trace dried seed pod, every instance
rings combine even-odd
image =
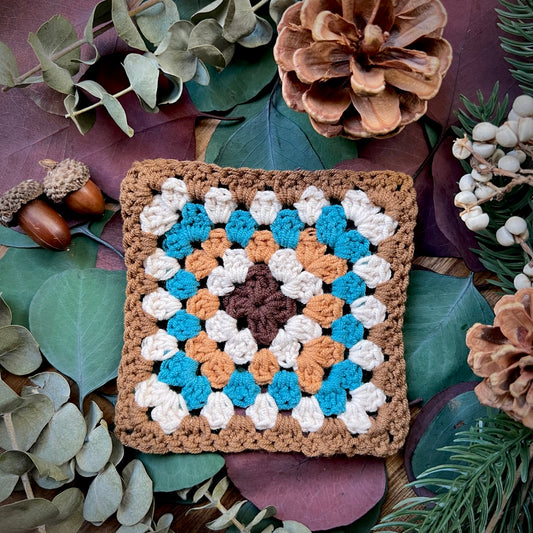
[[[474,191],[476,184],[471,174],[465,174],[460,178],[459,183],[459,189],[462,191],[466,192],[470,192]]]
[[[465,221],[465,226],[472,231],[477,232],[482,230],[486,228],[490,221],[488,213],[482,213],[482,214],[470,217]]]
[[[480,215],[484,212],[480,206],[475,206],[470,208],[466,211],[461,214],[460,213],[460,217],[465,223],[469,218]]]
[[[471,141],[463,139],[456,139],[453,144],[452,149],[453,156],[458,159],[467,159],[471,154],[472,145]]]
[[[512,106],[512,110],[518,115],[522,117],[533,116],[533,97],[524,94],[517,97],[514,101]]]
[[[528,276],[523,273],[519,273],[521,274],[516,275],[513,281],[514,286],[516,290],[518,290],[531,287],[532,285],[531,281]]]
[[[473,142],[473,148],[474,152],[485,159],[488,159],[495,152],[496,148],[495,144],[479,142]]]
[[[507,230],[503,225],[497,230],[495,235],[498,243],[502,246],[512,246],[516,242],[514,237],[512,233]]]
[[[494,139],[498,128],[497,126],[488,122],[480,122],[473,127],[472,133],[472,137],[474,141],[486,142]]]
[[[455,195],[454,200],[454,205],[458,207],[464,207],[475,204],[477,201],[476,195],[471,192],[467,191],[461,191]]]
[[[515,147],[518,142],[518,136],[514,129],[513,124],[517,123],[513,121],[509,121],[504,124],[498,128],[496,135],[496,140],[501,146],[506,147]]]
[[[41,246],[54,250],[63,250],[67,249],[71,241],[70,231],[64,219],[49,205],[40,198],[44,192],[41,184],[34,180],[26,180],[6,192],[0,199],[0,222],[6,226],[20,225],[26,234]]]
[[[57,203],[64,201],[71,210],[78,213],[91,216],[96,215],[100,215],[104,212],[105,206],[105,202],[101,191],[91,179],[88,167],[83,162],[68,158],[58,163],[51,160],[46,160],[40,161],[41,166],[49,170],[43,181],[44,190],[46,195],[53,201]]]
[[[515,156],[511,155],[504,155],[498,162],[498,167],[503,170],[515,173],[520,169],[520,162]]]
[[[533,118],[529,117],[523,117],[518,120],[518,137],[519,141],[524,143],[529,141],[529,140],[533,139]]]
[[[512,234],[519,236],[527,231],[527,224],[525,220],[521,217],[515,216],[511,216],[505,223],[504,227]]]

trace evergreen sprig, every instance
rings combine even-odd
[[[506,59],[514,68],[509,71],[520,84],[520,88],[527,94],[533,96],[533,63],[531,60],[533,53],[533,0],[499,0],[501,5],[507,9],[495,9],[501,22],[497,25],[510,36],[508,37],[500,36],[502,49],[506,52],[513,55],[518,57],[516,58],[506,57]]]
[[[498,243],[495,235],[497,230],[504,225],[506,220],[513,215],[520,216],[526,219],[530,228],[533,228],[533,188],[527,185],[518,185],[499,200],[495,199],[482,205],[484,210],[489,216],[490,220],[487,229],[474,233],[479,245],[479,249],[472,250],[479,256],[480,261],[485,268],[498,276],[499,280],[488,280],[488,282],[497,286],[507,293],[513,293],[515,289],[513,282],[515,276],[522,272],[523,267],[530,259],[526,252],[517,244],[504,248]],[[471,101],[464,96],[460,96],[464,108],[455,112],[461,126],[451,127],[458,138],[463,137],[465,133],[471,138],[472,130],[477,123],[487,121],[498,126],[504,122],[507,114],[509,101],[508,94],[500,98],[499,91],[499,83],[496,82],[489,98],[485,99],[481,91],[477,92],[477,102]],[[495,176],[493,182],[498,188],[506,184],[503,178]],[[467,160],[460,160],[465,172],[470,172],[471,168]]]
[[[475,427],[457,433],[453,445],[442,449],[450,454],[450,463],[428,469],[407,486],[435,486],[438,493],[433,497],[415,497],[406,499],[398,504],[393,512],[384,518],[372,531],[392,532],[391,528],[399,528],[401,532],[433,533],[474,532],[503,533],[532,531],[533,498],[531,483],[533,479],[532,459],[533,455],[533,431],[502,413],[495,416],[480,419]],[[450,472],[456,477],[450,481]]]

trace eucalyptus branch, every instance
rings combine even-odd
[[[102,99],[93,104],[84,108],[77,110],[72,113],[68,113],[63,116],[66,118],[72,118],[101,106],[104,105]],[[134,87],[130,86],[112,95],[110,95],[114,98],[118,98],[132,91]]]
[[[75,50],[79,48],[85,44],[89,44],[85,38],[82,38],[77,41],[51,55],[50,59],[54,62]],[[148,1],[127,12],[131,18],[132,17],[161,2],[161,0],[148,0]],[[40,64],[14,79],[15,85],[20,85],[27,79],[42,70]],[[96,37],[106,32],[113,27],[113,21],[111,20],[96,27],[92,35]],[[5,92],[8,91],[11,87],[4,86],[1,91]]]
[[[14,450],[20,451],[20,447],[17,440],[15,430],[12,419],[11,412],[3,414],[7,433],[11,447]],[[28,476],[27,472],[20,476],[24,489],[26,495],[28,499],[33,499],[35,498],[32,486]],[[36,527],[39,533],[46,533],[46,529],[44,525]]]
[[[215,499],[211,493],[208,490],[205,494],[205,496],[211,503],[215,505],[218,510],[224,515],[227,514],[228,510],[221,502],[220,500]],[[246,526],[239,521],[236,517],[231,517],[232,523],[238,528],[240,532],[246,531]]]
[[[253,5],[252,11],[255,12],[265,5],[265,4],[269,3],[270,0],[260,0],[260,2],[254,6]]]

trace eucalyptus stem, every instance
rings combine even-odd
[[[261,8],[263,6],[269,2],[271,0],[260,0],[260,2],[254,6],[253,5],[252,11],[255,12]]]
[[[217,509],[223,514],[224,514],[228,511],[224,505],[221,502],[214,499],[209,491],[208,490],[205,494],[206,498],[212,503],[216,505]],[[231,519],[234,525],[238,528],[240,532],[242,532],[246,531],[246,526],[239,521],[236,517],[234,517]]]
[[[77,110],[73,113],[69,113],[65,114],[65,118],[72,118],[79,115],[89,111],[103,105],[103,101],[99,100],[93,104],[84,108]],[[110,96],[114,98],[118,98],[129,92],[133,90],[133,86],[130,86]]]
[[[58,51],[50,56],[51,61],[55,61],[80,47],[85,44],[89,44],[85,38],[83,38]],[[128,12],[128,16],[132,17],[161,2],[161,0],[150,0],[133,9]],[[42,70],[40,64],[14,79],[15,85],[19,85],[27,79]],[[93,37],[96,37],[106,32],[113,27],[113,21],[111,20],[104,23],[96,28],[93,33]],[[10,87],[3,87],[2,90],[4,92],[10,89]]]
[[[12,419],[12,415],[11,412],[3,414],[4,418],[6,429],[12,450],[21,451],[16,436],[15,430]],[[24,489],[26,495],[28,499],[33,499],[35,498],[33,490],[27,473],[25,473],[20,476]],[[46,533],[46,529],[44,525],[36,527],[39,533]]]

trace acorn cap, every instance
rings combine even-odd
[[[43,181],[44,191],[48,198],[57,203],[61,202],[67,195],[82,188],[90,178],[89,168],[82,162],[69,158],[57,163],[51,160],[40,161],[41,166],[49,169]]]
[[[15,225],[14,219],[16,214],[22,206],[36,199],[43,194],[43,187],[40,182],[30,179],[20,183],[7,191],[0,197],[0,223],[5,226]]]

